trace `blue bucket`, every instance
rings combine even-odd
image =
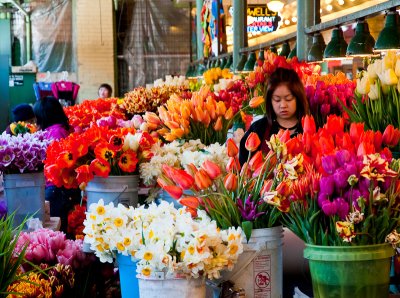
[[[137,269],[136,262],[131,260],[131,256],[125,256],[121,254],[117,254],[117,259],[119,271],[120,278],[121,292],[123,298],[139,297],[139,289],[138,280],[136,276],[136,267]]]

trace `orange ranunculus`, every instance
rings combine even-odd
[[[249,106],[252,108],[256,108],[262,104],[263,102],[264,104],[264,97],[262,96],[255,96],[257,97],[253,97],[249,102]]]
[[[116,135],[112,135],[109,141],[109,145],[112,150],[117,151],[121,149],[124,143],[124,140],[122,136]]]
[[[201,166],[201,168],[205,170],[211,179],[215,179],[221,174],[221,170],[218,165],[212,162],[213,161],[205,160]]]
[[[314,134],[316,131],[316,125],[313,117],[308,115],[305,115],[302,120],[303,132],[306,133]]]
[[[205,170],[203,169],[201,169],[197,171],[194,176],[196,186],[201,190],[205,189],[211,186],[212,185],[212,181]]]
[[[123,172],[131,173],[135,171],[138,161],[137,155],[135,151],[129,149],[129,150],[126,151],[121,155],[119,160],[118,163],[119,166]]]
[[[194,209],[197,209],[199,207],[200,203],[198,198],[197,197],[189,196],[187,197],[183,197],[178,200],[178,202],[184,206]]]
[[[104,178],[108,177],[109,174],[111,170],[110,166],[108,162],[103,162],[102,160],[95,158],[90,164],[90,171],[91,171],[97,176],[104,177]]]
[[[253,152],[254,151],[260,146],[261,142],[257,134],[253,132],[251,132],[247,138],[246,142],[245,143],[245,147],[249,152]]]
[[[75,171],[77,174],[76,178],[79,185],[83,183],[86,184],[91,180],[92,180],[94,176],[91,170],[90,169],[89,165],[82,165],[75,169]]]
[[[76,161],[76,159],[72,151],[65,151],[61,153],[57,159],[57,164],[58,164],[60,168],[69,168],[75,165]]]
[[[233,173],[229,173],[225,176],[224,180],[224,184],[225,188],[229,191],[234,191],[237,189],[238,183],[238,177]]]
[[[116,153],[110,145],[104,142],[100,142],[95,148],[94,151],[96,158],[100,160],[104,163],[108,162],[115,157]]]
[[[227,153],[229,157],[236,157],[238,153],[238,148],[236,144],[232,138],[231,138],[227,140],[226,145],[227,149]]]

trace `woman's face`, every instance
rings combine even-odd
[[[99,93],[99,97],[102,98],[108,98],[112,95],[110,93],[109,95],[109,90],[107,88],[103,87],[101,87],[98,92]]]
[[[292,94],[288,87],[284,84],[278,86],[275,90],[272,95],[272,106],[275,113],[278,121],[281,120],[292,120],[297,119],[296,112],[297,108],[296,99]]]

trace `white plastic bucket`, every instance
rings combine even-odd
[[[283,274],[282,265],[282,247],[283,229],[281,225],[277,227],[260,229],[253,229],[251,237],[247,244],[245,237],[243,243],[244,247],[243,252],[239,257],[237,263],[232,271],[224,271],[222,275],[222,280],[229,280],[233,282],[235,289],[245,289],[246,298],[278,298],[282,297]]]
[[[99,177],[95,176],[87,185],[86,189],[87,201],[88,206],[93,203],[97,203],[101,199],[103,199],[105,204],[112,202],[116,206],[121,203],[127,206],[137,206],[138,202],[138,175],[129,175],[127,176],[110,176],[106,178]]]
[[[15,211],[14,226],[19,226],[26,216],[33,216],[40,219],[44,223],[45,209],[45,181],[43,172],[37,173],[11,174],[4,174],[4,190],[7,203],[8,215]]]
[[[157,279],[143,279],[139,277],[139,290],[140,298],[204,298],[206,294],[206,289],[204,280],[202,278],[194,279],[193,278],[189,279],[184,278],[180,279],[163,279],[165,278]]]

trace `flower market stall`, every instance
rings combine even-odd
[[[388,55],[371,63],[367,72],[362,72],[358,80],[351,81],[342,73],[320,75],[320,66],[282,57],[267,50],[264,60],[258,60],[254,70],[246,74],[234,75],[226,69],[212,68],[197,80],[174,77],[156,81],[152,87],[138,87],[119,98],[88,100],[65,109],[72,131],[67,137],[51,142],[46,141],[44,133],[21,123],[12,125],[13,136],[5,134],[0,135],[1,170],[4,175],[7,203],[0,202],[0,225],[3,229],[0,245],[9,261],[0,271],[5,273],[0,285],[0,296],[15,297],[17,291],[24,297],[72,297],[98,297],[102,291],[113,297],[222,297],[228,293],[250,297],[283,297],[285,278],[283,263],[289,230],[300,239],[301,262],[309,262],[314,297],[327,297],[330,292],[336,297],[376,297],[389,291],[391,262],[397,262],[396,249],[400,242],[399,202],[400,198],[398,149],[400,141],[397,68],[400,58]],[[291,139],[289,130],[281,130],[266,141],[266,152],[256,151],[262,142],[256,133],[251,133],[245,141],[245,147],[251,154],[242,166],[238,159],[240,139],[254,119],[266,114],[265,93],[270,75],[280,67],[293,69],[302,81],[311,112],[301,120],[302,132]],[[45,224],[43,201],[36,205],[27,197],[31,211],[23,213],[9,194],[9,174],[22,176],[40,172],[42,189],[45,179],[58,187],[79,188],[85,196],[69,213],[67,234],[40,227],[27,229],[25,215],[39,218]],[[380,279],[355,278],[359,271],[376,272]],[[332,255],[338,255],[340,260],[334,263]]]

